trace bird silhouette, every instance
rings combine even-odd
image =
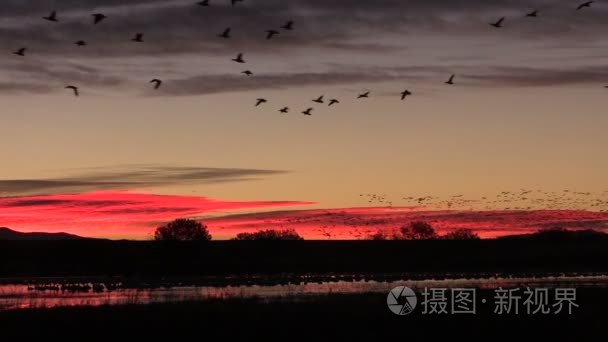
[[[490,25],[495,27],[497,28],[501,28],[502,26],[503,21],[504,23],[505,17],[503,17],[498,20],[498,21],[494,23],[490,23]]]
[[[159,89],[163,82],[161,81],[163,80],[158,79],[154,79],[150,81],[150,83],[154,83],[154,89]]]
[[[288,21],[286,24],[281,27],[282,29],[287,30],[293,30],[293,28],[294,22],[292,21]]]
[[[245,0],[231,0],[232,7],[233,6],[235,6],[238,2],[242,2]]]
[[[278,111],[285,114],[289,112],[289,108],[287,107],[285,107],[281,109]]]
[[[54,11],[48,16],[42,18],[48,21],[54,22],[58,22],[57,16],[57,12],[55,11]]]
[[[79,95],[79,91],[78,87],[71,85],[67,86],[66,85],[65,89],[71,89],[73,91],[74,95],[74,96],[78,97]]]
[[[230,32],[231,34],[231,28],[226,28],[222,33],[218,35],[219,37],[227,39],[231,37]]]
[[[210,3],[209,5],[210,0],[202,0],[204,1],[200,1],[196,3],[200,6],[202,6],[206,7],[210,5]]]
[[[268,40],[273,38],[274,36],[279,34],[279,32],[275,30],[267,30],[266,32],[267,34],[266,39]]]
[[[76,45],[80,47],[85,46],[88,44],[84,41],[82,40],[78,40],[80,41],[75,42],[75,46]]]
[[[20,48],[20,49],[12,53],[19,56],[25,56],[25,51],[28,49],[24,48]]]
[[[302,114],[310,116],[311,114],[312,116],[312,112],[314,108],[308,108],[308,109],[302,112]]]
[[[364,93],[357,96],[359,97],[357,97],[358,99],[365,98],[369,98],[370,92],[371,91],[368,91]]]
[[[533,10],[533,11],[526,14],[526,17],[538,17],[538,10]]]
[[[406,90],[402,92],[401,93],[401,100],[405,100],[406,97],[412,95],[412,92],[408,91],[410,90]]]
[[[247,76],[252,76],[253,74],[253,72],[249,70],[246,70],[241,73]]]
[[[454,80],[455,76],[456,75],[452,74],[449,79],[449,80],[445,82],[446,84],[450,85],[454,85]]]
[[[596,1],[589,1],[585,2],[581,4],[577,7],[577,10],[580,10],[586,7],[589,8],[591,7],[591,3],[592,4]]]
[[[134,38],[131,39],[131,41],[136,42],[143,42],[143,34],[141,33],[137,33]]]
[[[340,102],[336,99],[331,99],[328,105],[329,106],[331,106],[335,104],[339,104]]]
[[[323,104],[324,102],[323,97],[324,99],[324,95],[323,95],[317,98],[312,101],[320,104]]]
[[[105,19],[107,18],[107,16],[101,13],[94,13],[96,14],[92,14],[94,20],[94,24],[97,24],[101,22]]]
[[[255,106],[257,107],[264,103],[269,102],[265,99],[263,98],[259,98],[255,101],[257,101]]]
[[[245,63],[245,61],[243,57],[243,53],[239,53],[236,58],[232,59],[232,61],[239,63]]]

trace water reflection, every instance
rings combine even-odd
[[[502,277],[494,277],[474,279],[444,279],[440,280],[406,279],[383,281],[358,279],[316,282],[300,281],[271,285],[239,285],[209,286],[178,285],[132,286],[121,282],[99,283],[78,282],[74,283],[67,283],[13,284],[0,285],[0,310],[23,309],[64,306],[89,306],[162,303],[201,300],[215,298],[245,298],[258,297],[270,300],[280,298],[289,298],[293,299],[322,294],[377,293],[385,293],[395,286],[404,285],[417,289],[428,287],[442,288],[459,287],[491,288],[536,287],[608,287],[608,275],[599,276],[561,276],[536,278],[522,277],[518,278]]]

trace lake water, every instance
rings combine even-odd
[[[63,282],[63,286],[48,280],[37,285],[0,282],[0,310],[7,310],[65,306],[90,306],[161,303],[204,300],[214,298],[246,298],[257,297],[269,300],[278,299],[296,299],[314,295],[329,294],[386,293],[396,286],[404,285],[415,289],[430,288],[451,288],[455,287],[472,288],[507,288],[570,287],[574,288],[591,287],[608,287],[608,274],[588,276],[517,277],[493,277],[473,279],[443,279],[439,280],[429,279],[397,279],[381,281],[355,279],[351,280],[323,281],[312,282],[304,280],[272,285],[195,285],[169,285],[135,288],[128,284],[118,283],[106,286],[96,283],[79,282],[70,284]]]

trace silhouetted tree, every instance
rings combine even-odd
[[[559,227],[552,228],[548,228],[542,229],[530,234],[504,236],[499,239],[522,240],[535,240],[558,241],[582,241],[604,239],[608,239],[608,234],[591,229],[579,230],[570,230]]]
[[[154,235],[154,239],[158,241],[210,241],[212,238],[208,231],[207,227],[203,224],[194,220],[186,219],[177,219],[157,228]]]
[[[401,227],[399,230],[400,235],[394,237],[397,239],[418,240],[437,239],[438,235],[429,223],[422,221],[418,221],[412,222],[409,225]]]
[[[479,235],[470,229],[457,229],[443,236],[444,239],[453,240],[476,240],[480,239]]]
[[[232,240],[258,241],[267,241],[288,240],[292,241],[301,240],[305,240],[295,230],[291,229],[285,230],[263,230],[253,233],[240,233]]]

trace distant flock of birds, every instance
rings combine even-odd
[[[598,193],[575,191],[568,189],[561,191],[550,191],[526,189],[521,189],[517,191],[502,191],[492,196],[485,196],[478,198],[466,198],[462,193],[442,198],[434,195],[412,196],[401,196],[396,200],[385,194],[373,193],[363,193],[358,196],[370,204],[382,205],[391,209],[397,201],[405,202],[407,206],[417,206],[431,207],[437,209],[461,209],[466,208],[470,210],[482,208],[486,210],[532,210],[536,208],[555,210],[564,208],[585,210],[592,209],[602,212],[608,212],[608,191]]]
[[[311,101],[317,104],[323,104],[327,103],[330,107],[341,103],[338,99],[333,98],[328,100],[325,99],[325,95],[322,95]],[[100,24],[109,17],[102,13],[94,13],[92,16],[94,25]],[[43,19],[55,23],[59,22],[57,11],[52,11],[49,16],[44,16]],[[507,17],[502,17],[494,22],[488,24],[496,28],[502,28]],[[243,53],[238,53],[232,61],[239,64],[243,64],[247,63]],[[154,78],[150,82],[155,90],[160,89],[163,83],[162,79]],[[131,41],[137,43],[144,43],[144,33],[136,33]],[[266,39],[269,40],[281,32],[272,28],[266,31]],[[577,11],[590,7],[596,1],[587,1],[576,6]],[[231,38],[231,28],[229,27],[219,34],[218,37],[225,39]],[[287,21],[280,29],[288,31],[294,30],[294,21]],[[65,89],[71,90],[76,97],[80,96],[79,87],[75,85],[67,85]],[[403,101],[414,93],[408,89],[404,89],[400,94],[400,99]],[[266,98],[256,98],[255,107],[258,107],[269,102]],[[370,97],[372,91],[366,91],[355,97],[358,99],[365,99]],[[12,53],[18,56],[25,57],[27,49],[24,47]],[[197,6],[206,7],[210,6],[211,0],[204,0],[196,3]],[[534,18],[539,16],[539,10],[534,10],[526,14],[526,17]],[[456,75],[452,74],[444,84],[454,85]],[[300,113],[304,115],[310,116],[314,110],[314,107],[310,107]],[[83,40],[79,40],[73,44],[80,47],[87,46],[87,42]],[[281,107],[278,112],[285,114],[290,112],[290,107]],[[246,76],[252,76],[255,74],[250,70],[245,70],[240,73]],[[232,7],[246,0],[229,0]],[[608,88],[607,84],[604,88]]]

